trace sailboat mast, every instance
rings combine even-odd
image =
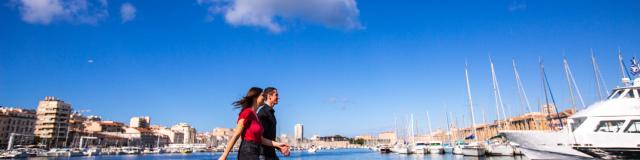
[[[567,61],[567,71],[570,79],[572,83],[579,100],[580,100],[581,106],[582,104],[583,109],[587,107],[586,106],[584,102],[584,99],[582,97],[581,92],[578,86],[577,85],[577,84],[573,75],[570,67]]]
[[[494,65],[490,56],[489,58],[491,70],[491,74],[493,86],[494,96],[495,97],[496,109],[497,117],[499,128],[505,129],[503,128],[508,128],[508,126],[504,126],[503,123],[506,123],[507,119],[505,111],[503,102],[501,96],[499,88],[499,85],[495,71]],[[502,122],[499,121],[503,119],[500,118],[500,110],[502,113],[502,118],[505,120]]]
[[[477,135],[475,125],[475,118],[473,106],[473,102],[471,94],[469,78],[468,73],[468,66],[469,65],[465,64],[465,76],[466,82],[467,92],[469,107],[471,115],[472,124],[471,126],[473,131],[474,139],[478,139],[476,137]]]
[[[519,91],[518,92],[520,96],[521,100],[521,104],[523,100],[525,102],[523,105],[523,107],[525,103],[528,110],[528,112],[532,112],[531,106],[526,94],[526,92],[523,85],[518,71],[516,67],[515,59],[513,59],[512,62],[514,73],[516,80],[517,87]]]
[[[596,91],[597,89],[596,96],[597,98],[601,99],[605,98],[602,95],[602,89],[600,85],[601,83],[599,75],[599,71],[595,58],[593,49],[592,48],[590,49],[591,55],[592,64],[594,75],[594,77],[596,81]]]
[[[451,129],[451,124],[449,120],[449,115],[450,115],[449,113],[451,112],[446,111],[448,112],[445,112],[446,119],[447,129],[447,138],[449,141],[450,142],[451,142],[451,138],[452,134]],[[445,103],[445,108],[447,108],[446,105]]]
[[[568,69],[568,63],[566,57],[564,57],[563,62],[563,68],[567,82],[568,88],[569,88],[570,98],[571,104],[573,109],[576,110],[576,104],[574,96],[573,89],[569,74]]]
[[[429,135],[430,137],[432,133],[432,125],[431,124],[429,112],[427,110],[426,114],[428,123]]]
[[[548,98],[548,93],[546,85],[546,81],[544,71],[544,66],[542,60],[543,59],[539,59],[540,70],[540,74],[542,85],[543,90],[544,94],[545,104],[544,109],[545,107],[548,115],[547,119],[548,118],[550,121],[549,125],[553,130],[553,120],[550,118],[551,114],[550,106]]]

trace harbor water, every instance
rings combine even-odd
[[[529,160],[523,156],[508,156],[486,157],[473,157],[449,154],[442,154],[432,155],[428,154],[422,155],[413,154],[409,155],[389,153],[380,153],[365,149],[338,149],[336,150],[322,150],[315,153],[309,153],[305,151],[301,151],[291,152],[290,157],[280,157],[284,160],[366,160],[370,159],[391,160],[474,160],[478,159],[499,160]],[[146,155],[142,154],[138,155],[109,155],[85,157],[70,157],[58,158],[56,159],[75,160],[137,160],[160,159],[176,160],[189,159],[217,159],[221,153],[199,152],[201,153],[181,154],[176,153],[170,154],[150,154]],[[237,153],[231,153],[228,159],[232,160],[236,158]],[[33,157],[29,160],[34,160],[47,159],[47,157]]]

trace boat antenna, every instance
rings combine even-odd
[[[631,77],[627,71],[626,73],[626,67],[623,61],[622,53],[620,48],[618,48],[618,59],[620,67],[622,77],[622,81],[626,88],[627,87],[630,85],[630,81],[629,77]]]

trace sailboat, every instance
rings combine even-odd
[[[493,61],[489,58],[491,70],[492,83],[494,95],[496,107],[496,110],[498,125],[501,129],[508,129],[508,120],[505,113],[504,108],[504,104],[502,100],[498,80],[496,75]],[[491,155],[510,156],[514,154],[514,147],[499,138],[492,139],[487,147],[487,153]],[[500,120],[500,113],[502,113],[502,117],[505,120]],[[502,123],[499,122],[502,121]]]
[[[411,114],[411,118],[410,123],[411,123],[410,127],[407,128],[407,134],[409,134],[410,135],[406,135],[405,138],[402,143],[399,143],[394,146],[391,150],[396,153],[401,154],[410,154],[414,153],[414,144],[415,146],[413,131],[413,114]],[[411,138],[411,142],[407,142],[406,138],[407,136]]]
[[[635,77],[632,84],[628,74],[624,69],[622,71],[622,81],[625,87],[615,88],[606,100],[596,102],[585,109],[580,111],[568,118],[568,126],[559,131],[501,131],[500,134],[505,135],[508,140],[519,144],[522,152],[530,159],[564,159],[587,158],[619,159],[640,157],[640,123],[640,91],[640,80],[637,61],[633,61],[631,66],[636,68],[634,73]],[[624,68],[621,56],[619,54],[620,66]]]
[[[453,132],[451,130],[451,124],[449,120],[449,116],[451,115],[451,112],[448,112],[448,114],[446,114],[447,128],[448,136],[448,140],[449,142],[447,144],[443,145],[443,153],[452,153],[453,151],[453,144],[452,137]]]
[[[477,135],[475,123],[474,111],[473,106],[473,102],[471,94],[469,79],[468,72],[468,68],[466,64],[465,65],[465,78],[466,82],[467,92],[469,107],[471,115],[472,123],[471,127],[473,132],[472,139],[476,141],[462,147],[462,154],[466,156],[481,156],[485,155],[485,147],[481,144],[477,142]]]

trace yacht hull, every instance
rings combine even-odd
[[[462,154],[465,156],[484,156],[486,152],[487,151],[483,148],[477,147],[469,147],[467,148],[462,148]]]
[[[557,132],[531,131],[502,131],[501,133],[505,135],[508,140],[519,144],[520,151],[526,156],[531,159],[558,159],[552,156],[562,157],[561,159],[573,157],[584,158],[594,158],[591,156],[583,153],[579,151],[572,148],[569,144],[574,144],[573,139],[571,133]]]

